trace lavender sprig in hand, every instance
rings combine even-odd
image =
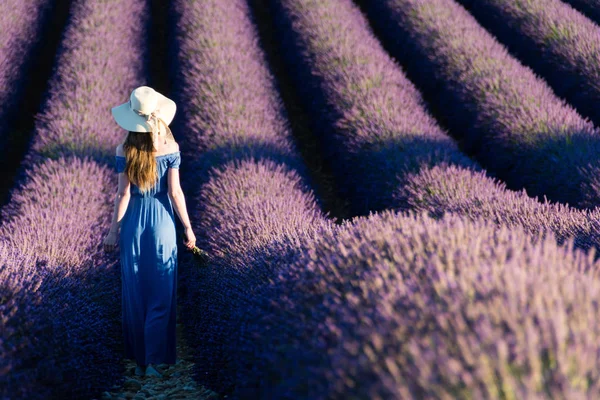
[[[209,258],[209,256],[207,252],[194,245],[191,249],[185,248],[193,254],[195,258],[196,258],[203,263],[207,261]],[[185,242],[186,238],[185,235],[182,235],[182,238]]]
[[[208,253],[194,245],[194,246],[190,251],[196,256],[204,258],[208,258]]]

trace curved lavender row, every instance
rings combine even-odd
[[[0,239],[0,297],[2,301],[3,311],[1,315],[0,334],[2,341],[0,348],[0,397],[5,398],[29,398],[32,394],[32,388],[28,385],[20,386],[19,382],[29,382],[36,379],[37,369],[31,368],[18,370],[20,364],[28,364],[35,365],[39,354],[35,354],[33,343],[36,337],[54,337],[54,333],[50,315],[39,312],[43,299],[38,289],[43,282],[35,257],[24,255],[7,245],[4,241]],[[38,396],[48,398],[49,394],[47,390],[43,390]]]
[[[248,306],[256,301],[255,294],[261,286],[269,284],[279,271],[287,268],[291,259],[305,250],[307,245],[320,231],[332,229],[332,223],[326,219],[318,208],[312,193],[297,173],[286,166],[269,160],[244,160],[231,162],[212,172],[210,180],[202,186],[197,207],[194,211],[195,228],[202,233],[201,246],[214,256],[209,266],[201,270],[193,266],[189,267],[184,276],[187,288],[183,304],[184,310],[183,320],[192,344],[197,352],[195,379],[223,395],[230,393],[238,382],[234,380],[239,363],[252,363],[254,359],[239,359],[240,316],[245,315]]]
[[[106,319],[118,319],[118,315],[98,304],[99,296],[109,296],[112,300],[118,297],[120,291],[98,286],[85,271],[76,271],[51,264],[40,255],[24,254],[8,244],[0,243],[0,296],[3,300],[0,331],[2,342],[0,349],[0,396],[4,399],[26,399],[84,398],[98,394],[114,383],[115,374],[107,378],[107,366],[117,366],[121,361],[121,356],[116,352],[120,330],[106,325]]]
[[[49,99],[36,121],[36,130],[32,146],[33,152],[37,155],[36,160],[46,157],[54,158],[71,155],[92,157],[109,165],[113,165],[116,146],[124,140],[124,131],[115,124],[110,111],[112,107],[128,100],[128,93],[143,82],[146,73],[144,60],[148,59],[145,44],[145,27],[135,18],[149,14],[145,2],[135,5],[125,0],[116,0],[115,4],[109,6],[103,2],[77,2],[71,16],[71,26],[78,27],[66,34],[61,44],[61,56],[56,77],[52,82],[48,95]],[[115,24],[132,25],[115,29]],[[96,19],[92,25],[90,18]]]
[[[600,66],[597,61],[600,50],[600,27],[568,5],[559,0],[539,0],[535,2],[518,3],[508,0],[458,0],[482,25],[507,46],[509,50],[547,80],[557,94],[576,107],[581,114],[589,118],[596,124],[600,124],[600,85]]]
[[[115,175],[113,170],[88,159],[68,158],[61,158],[57,160],[48,160],[34,165],[26,171],[26,180],[13,192],[11,202],[1,210],[4,222],[0,227],[0,236],[23,255],[37,256],[53,265],[78,270],[92,261],[100,239],[110,223],[110,205],[114,197]]]
[[[245,158],[251,155],[261,158],[268,158],[288,165],[309,179],[292,139],[285,110],[276,90],[274,81],[269,72],[265,56],[259,48],[257,32],[249,17],[248,7],[238,0],[221,4],[208,0],[197,0],[188,5],[179,0],[172,8],[175,18],[182,26],[176,29],[177,38],[173,39],[171,46],[177,49],[174,58],[179,60],[171,66],[172,72],[180,84],[176,86],[176,96],[180,98],[179,107],[185,118],[179,118],[180,124],[174,128],[194,133],[182,138],[185,143],[182,153],[194,169],[206,170],[235,158]],[[222,25],[217,25],[215,20],[221,21]],[[203,153],[202,157],[197,156],[199,151]],[[202,52],[202,58],[196,53]],[[192,186],[198,187],[195,181]]]
[[[365,214],[399,205],[392,201],[392,194],[397,187],[403,185],[406,173],[417,171],[424,166],[451,163],[475,168],[475,164],[460,152],[452,139],[445,134],[427,112],[420,95],[413,85],[384,51],[369,29],[368,23],[356,6],[349,0],[315,2],[307,0],[297,1],[272,2],[276,10],[274,15],[282,42],[281,49],[285,55],[290,74],[295,79],[297,90],[314,119],[315,135],[324,140],[327,153],[326,157],[335,160],[332,164],[344,198],[350,198],[353,215]]]
[[[147,14],[145,4],[129,0],[103,2],[80,0],[74,3],[46,103],[36,125],[31,149],[25,160],[20,185],[13,189],[10,203],[2,209],[3,223],[0,227],[0,236],[19,257],[36,259],[36,265],[28,268],[37,274],[41,286],[37,290],[43,300],[36,313],[29,314],[27,308],[18,308],[15,316],[27,326],[37,324],[39,315],[52,315],[52,335],[42,335],[35,339],[25,330],[23,337],[28,343],[13,353],[10,372],[0,374],[1,386],[15,391],[6,395],[10,398],[19,398],[18,393],[25,391],[31,394],[26,398],[92,398],[122,379],[121,358],[120,283],[114,255],[106,256],[101,251],[101,242],[109,224],[112,201],[116,187],[116,175],[114,171],[114,149],[119,139],[119,128],[111,122],[110,107],[125,100],[131,89],[143,82],[141,66],[145,34],[142,22]],[[27,288],[12,280],[9,298],[19,302]],[[35,363],[24,362],[33,356],[43,361],[38,370]],[[1,318],[8,318],[7,310],[2,310]],[[8,345],[4,337],[0,341],[3,346]],[[9,268],[16,268],[17,264],[9,264]],[[20,271],[11,271],[19,277]]]
[[[283,262],[272,262],[277,256],[299,252],[317,226],[328,224],[306,184],[306,175],[286,121],[286,116],[264,57],[257,42],[257,31],[251,20],[250,10],[243,0],[220,1],[216,0],[189,1],[177,0],[172,5],[173,17],[170,25],[176,28],[171,43],[178,49],[172,69],[176,74],[175,87],[183,136],[180,141],[184,162],[189,166],[182,170],[184,189],[196,203],[189,211],[199,246],[212,256],[207,266],[201,268],[182,258],[181,278],[182,286],[181,316],[185,334],[197,360],[194,375],[196,380],[223,396],[232,390],[234,373],[232,361],[237,357],[236,342],[240,325],[234,316],[243,310],[258,286],[266,284],[275,271],[288,265]]]
[[[53,2],[52,0],[3,0],[0,4],[0,43],[0,116],[6,118],[8,109],[15,105],[20,95],[15,83],[22,83],[20,78],[24,64],[29,58],[29,54],[37,40],[42,21]],[[8,128],[3,122],[0,127],[3,131]],[[9,133],[4,131],[3,136]]]
[[[529,232],[536,234],[550,229],[561,241],[574,236],[578,247],[587,248],[600,245],[595,229],[600,216],[598,212],[582,212],[563,206],[545,205],[520,193],[511,192],[502,184],[476,171],[478,166],[464,157],[457,147],[428,116],[414,87],[383,51],[370,32],[362,15],[348,0],[323,2],[291,1],[284,2],[277,15],[290,66],[298,78],[298,88],[305,97],[307,106],[312,103],[312,115],[320,115],[322,120],[331,119],[320,136],[330,136],[329,144],[333,157],[337,154],[338,176],[342,179],[346,178],[349,192],[353,190],[352,185],[365,189],[361,197],[355,196],[355,211],[374,211],[384,204],[390,208],[424,208],[424,202],[429,201],[427,209],[438,216],[447,211],[476,215],[485,207],[487,215],[497,215],[497,223],[524,224]],[[460,207],[441,201],[462,193],[461,200],[475,208]],[[461,179],[454,179],[457,169],[464,175]],[[356,82],[371,83],[358,89]],[[419,187],[415,182],[428,182],[427,186]],[[389,147],[385,153],[378,147]],[[431,200],[438,195],[440,201]]]
[[[400,201],[406,201],[411,210],[428,212],[430,216],[440,217],[445,213],[455,213],[475,220],[481,218],[509,227],[518,226],[531,234],[536,235],[551,232],[560,244],[573,238],[575,246],[586,250],[593,247],[600,251],[600,210],[578,210],[562,204],[537,201],[528,197],[525,191],[518,192],[507,190],[505,184],[486,176],[483,172],[475,173],[471,170],[455,166],[434,166],[407,177],[407,183],[393,195]]]
[[[450,214],[439,221],[423,216],[406,216],[386,211],[366,218],[361,218],[333,232],[326,233],[309,245],[309,249],[282,272],[275,284],[264,288],[255,298],[264,300],[246,310],[242,341],[237,358],[240,362],[236,398],[318,399],[347,398],[387,399],[394,398],[594,398],[600,395],[599,356],[599,328],[600,264],[584,253],[569,246],[558,246],[552,236],[542,240],[532,238],[519,228],[498,228],[481,220],[474,222]]]
[[[365,2],[365,6],[394,55],[407,69],[407,73],[422,91],[434,109],[434,114],[442,120],[461,141],[467,152],[474,155],[486,170],[506,182],[509,188],[518,190],[525,188],[531,196],[546,196],[553,201],[566,202],[579,207],[596,205],[600,199],[595,176],[599,161],[596,156],[600,150],[600,132],[557,97],[545,83],[517,61],[459,5],[452,0],[385,0],[377,2]]]
[[[593,0],[563,0],[563,2],[567,3],[589,16],[589,18],[593,19],[596,23],[600,23],[600,7],[597,1]]]
[[[12,185],[13,175],[17,169],[25,151],[21,143],[25,142],[28,133],[18,122],[27,118],[22,114],[30,114],[27,104],[33,101],[28,94],[29,81],[36,81],[30,76],[38,73],[39,67],[34,70],[36,64],[45,61],[38,59],[41,48],[45,45],[41,39],[48,30],[49,21],[58,15],[55,11],[60,8],[59,1],[47,0],[3,0],[0,5],[0,151],[3,155],[0,159],[0,169],[3,173],[0,183],[0,203],[4,204],[4,199]]]

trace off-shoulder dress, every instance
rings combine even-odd
[[[142,194],[137,186],[131,182],[130,189],[131,197],[125,214],[122,219],[119,239],[122,283],[122,322],[125,358],[134,359],[139,365],[156,364],[174,364],[176,360],[176,308],[177,286],[177,248],[174,212],[168,193],[167,174],[168,168],[179,168],[181,160],[180,151],[156,156],[159,180],[149,192]],[[126,160],[124,156],[115,156],[117,173],[125,172]]]

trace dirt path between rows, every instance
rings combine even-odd
[[[154,400],[187,399],[201,400],[208,399],[215,400],[219,398],[218,394],[197,384],[192,378],[192,369],[194,365],[190,351],[185,342],[181,324],[178,320],[177,325],[177,363],[173,365],[158,365],[159,369],[165,373],[163,378],[149,376],[139,377],[134,374],[136,363],[132,360],[123,360],[125,368],[125,381],[122,386],[118,384],[109,391],[103,393],[100,399],[117,399]]]

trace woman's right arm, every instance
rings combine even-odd
[[[175,211],[185,229],[185,235],[187,239],[183,243],[190,249],[194,247],[196,239],[192,229],[186,206],[185,197],[180,185],[179,172],[179,168],[168,168],[168,195],[172,202]]]

